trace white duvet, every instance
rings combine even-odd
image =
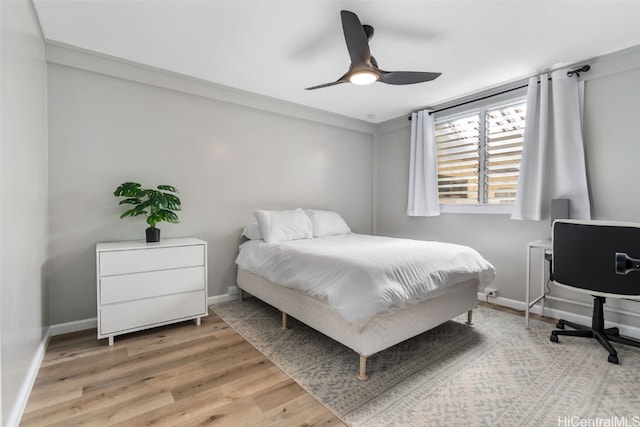
[[[357,323],[379,314],[427,299],[445,292],[447,287],[471,279],[477,279],[479,291],[487,286],[495,276],[495,268],[473,249],[465,246],[446,243],[374,236],[351,233],[334,236],[270,243],[259,240],[251,240],[242,244],[236,262],[238,266],[279,285],[300,290],[325,301],[348,322]]]

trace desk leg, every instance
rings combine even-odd
[[[540,281],[541,287],[541,291],[540,295],[542,296],[541,303],[541,316],[545,317],[544,316],[545,304],[545,297],[546,293],[545,286],[546,259],[545,260],[546,250],[542,248],[541,266],[541,270],[540,272],[541,276]]]
[[[525,325],[526,329],[529,329],[530,299],[530,279],[531,269],[530,265],[531,261],[531,252],[532,246],[527,244],[526,276],[525,297]]]

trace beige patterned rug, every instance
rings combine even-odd
[[[474,311],[474,326],[464,325],[465,314],[432,330],[370,357],[368,364],[369,380],[360,382],[356,377],[359,357],[354,352],[297,321],[290,318],[290,329],[282,332],[280,312],[254,298],[247,298],[243,303],[231,302],[211,306],[214,312],[344,422],[353,426],[560,426],[603,425],[640,426],[640,349],[613,344],[619,352],[620,365],[608,364],[606,351],[594,340],[560,336],[560,344],[551,343],[548,337],[554,325],[534,320],[526,331],[522,317],[482,307]]]

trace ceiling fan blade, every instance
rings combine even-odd
[[[374,28],[368,25],[363,26],[357,15],[351,11],[341,10],[341,16],[343,31],[347,47],[351,60],[351,64],[348,72],[336,81],[307,88],[305,90],[312,90],[349,82],[361,85],[370,84],[377,80],[383,83],[394,85],[408,85],[430,81],[439,77],[442,73],[404,71],[390,72],[379,69],[376,59],[371,55],[368,40],[373,36]]]
[[[347,82],[342,80],[342,79],[337,81],[323,84],[311,87],[305,88],[305,90],[313,90],[327,87],[339,84],[345,83]]]
[[[387,84],[396,85],[405,85],[425,82],[433,80],[440,76],[442,73],[424,72],[400,71],[390,72],[379,70],[380,76],[379,81]]]
[[[348,51],[351,59],[352,65],[368,64],[370,57],[370,51],[367,38],[367,35],[358,17],[355,13],[346,10],[342,10],[341,15],[343,30]]]

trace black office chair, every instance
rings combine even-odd
[[[617,353],[609,341],[636,347],[640,347],[640,342],[621,337],[617,327],[604,328],[604,305],[608,297],[640,300],[640,224],[597,221],[558,220],[553,223],[553,278],[556,284],[578,291],[591,294],[594,298],[592,325],[589,327],[560,319],[556,326],[558,329],[551,332],[550,340],[557,343],[559,335],[595,338],[609,353],[608,362],[619,364]],[[575,330],[564,330],[567,325]]]

